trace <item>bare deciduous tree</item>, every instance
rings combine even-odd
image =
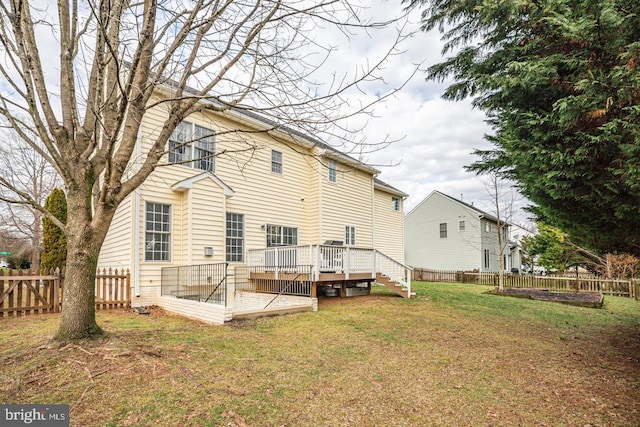
[[[509,255],[509,230],[510,222],[513,220],[515,199],[512,187],[500,179],[496,173],[489,173],[485,175],[484,183],[485,189],[489,197],[489,202],[491,207],[491,211],[495,216],[497,225],[496,230],[497,245],[495,252],[499,260],[498,283],[499,292],[504,291],[505,256]]]
[[[3,203],[0,207],[0,229],[28,243],[29,258],[32,270],[39,269],[42,238],[42,213],[30,203],[21,203],[25,200],[17,193],[26,194],[35,203],[43,205],[48,195],[55,186],[59,184],[57,175],[49,163],[32,147],[23,145],[14,131],[5,132],[4,144],[0,146],[0,168],[3,172],[0,180],[0,199]],[[11,191],[10,187],[18,191]]]
[[[393,18],[385,22],[365,21],[366,9],[353,3],[330,0],[317,2],[269,0],[145,0],[138,2],[104,0],[35,2],[27,0],[0,0],[0,40],[4,53],[0,61],[1,86],[0,113],[21,138],[51,164],[63,180],[68,202],[68,219],[64,225],[27,194],[21,194],[23,200],[62,228],[68,239],[67,268],[61,325],[55,337],[60,340],[75,339],[101,332],[95,320],[93,281],[99,252],[118,205],[151,174],[167,151],[167,140],[181,121],[191,114],[207,110],[222,113],[231,109],[259,114],[273,122],[273,130],[283,126],[312,135],[343,135],[346,130],[338,119],[369,111],[371,104],[348,104],[347,94],[369,84],[384,84],[379,73],[389,56],[397,53],[398,43],[406,36],[400,26],[387,49],[378,46],[379,57],[366,64],[351,64],[352,73],[335,73],[331,82],[318,81],[319,72],[332,62],[334,49],[322,42],[321,36],[337,31],[347,37],[358,32],[374,33],[379,28],[399,25]],[[136,141],[144,114],[152,107],[165,108],[166,119],[147,153],[136,153]],[[240,135],[243,129],[230,130],[226,136]],[[129,170],[133,157],[139,165]]]

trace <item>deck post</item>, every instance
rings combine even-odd
[[[375,279],[376,279],[378,270],[377,266],[378,262],[377,261],[377,257],[378,253],[376,249],[373,249],[373,267],[372,278]]]
[[[344,268],[345,280],[349,280],[350,272],[350,248],[348,247],[347,246],[345,254],[346,260],[344,260]]]
[[[316,248],[315,261],[315,281],[319,281],[320,275],[320,268],[321,262],[320,257],[321,259],[321,255],[320,245],[316,245],[315,248]]]

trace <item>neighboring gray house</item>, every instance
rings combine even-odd
[[[503,250],[499,249],[497,219],[492,215],[464,202],[435,190],[404,218],[405,248],[405,263],[414,267],[442,270],[499,272],[499,253],[503,256],[505,270],[509,271],[513,268],[520,268],[519,264],[515,265],[510,255],[509,234],[509,224],[503,227]]]

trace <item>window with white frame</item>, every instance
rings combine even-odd
[[[487,249],[485,249],[484,252],[484,267],[485,269],[489,269],[490,267],[490,251]]]
[[[171,219],[171,206],[166,204],[146,202],[145,215],[145,261],[170,261]]]
[[[297,242],[298,232],[297,228],[277,225],[267,225],[266,227],[267,247],[280,246],[294,246],[298,244]]]
[[[439,224],[440,238],[447,238],[447,223],[441,223]]]
[[[244,244],[244,214],[226,213],[226,258],[227,262],[243,262]]]
[[[356,231],[355,226],[348,226],[348,224],[345,228],[345,243],[346,245],[350,245],[352,246],[356,244]]]
[[[459,231],[464,231],[466,229],[466,225],[464,220],[460,220],[459,223]]]
[[[332,161],[328,161],[328,180],[333,183],[337,182],[337,166],[336,162]]]
[[[400,199],[397,197],[392,197],[392,210],[395,211],[399,211],[400,209]]]
[[[282,174],[283,172],[283,157],[282,152],[277,151],[272,149],[271,154],[271,170],[273,173]]]
[[[488,232],[492,232],[492,226],[490,222],[485,222],[485,231]]]
[[[176,128],[169,139],[169,146],[168,163],[180,164],[197,169],[213,172],[215,168],[214,160],[215,150],[215,131],[203,127],[183,120]]]

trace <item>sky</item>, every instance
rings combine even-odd
[[[434,190],[459,198],[491,213],[490,197],[481,178],[472,173],[465,171],[464,167],[475,161],[474,149],[487,149],[492,146],[484,139],[484,135],[491,132],[483,112],[472,108],[470,99],[457,102],[442,100],[442,94],[451,81],[440,82],[426,81],[424,70],[430,66],[443,61],[441,35],[437,30],[427,33],[419,31],[420,10],[413,10],[402,31],[413,35],[401,43],[398,52],[390,56],[379,73],[380,79],[362,84],[359,89],[345,95],[345,103],[353,106],[370,102],[403,85],[402,89],[375,106],[369,115],[349,119],[346,124],[352,128],[363,130],[352,138],[365,141],[365,149],[363,153],[354,152],[349,154],[381,170],[379,178],[409,195],[404,204],[405,213],[409,212]],[[332,46],[334,50],[322,70],[327,74],[316,76],[328,82],[337,76],[353,77],[363,65],[375,63],[394,42],[399,24],[394,24],[384,29],[337,31],[316,31],[313,37],[319,45]],[[384,21],[401,13],[404,6],[399,0],[360,0],[369,6],[354,12],[364,24],[370,15],[374,21]],[[386,139],[397,141],[382,149],[366,151],[366,144],[376,144]],[[45,62],[56,62],[56,50],[41,49]],[[47,34],[48,28],[39,29],[41,35]],[[525,215],[520,215],[517,222],[525,222]],[[520,201],[518,205],[523,206],[527,201]]]
[[[425,71],[418,71],[401,90],[375,107],[374,115],[353,121],[363,128],[365,142],[374,144],[387,137],[396,141],[383,149],[363,155],[361,159],[381,170],[380,179],[408,194],[404,207],[405,213],[409,212],[434,190],[463,200],[489,212],[493,210],[489,194],[485,186],[484,179],[463,169],[478,159],[471,153],[476,149],[489,149],[492,145],[483,137],[491,132],[484,113],[472,107],[470,99],[455,102],[442,99],[443,92],[452,81],[438,82],[425,80]],[[401,45],[403,53],[392,57],[382,71],[386,84],[377,89],[378,94],[402,84],[420,63],[421,70],[443,61],[441,34],[436,30],[427,33],[419,31],[419,10],[410,13],[408,29],[416,32]],[[393,31],[389,29],[386,33],[372,33],[369,38],[350,37],[347,43],[343,40],[336,42],[346,57],[374,58],[382,46],[390,44]],[[371,0],[374,8],[388,11],[397,10],[398,5],[393,2]],[[520,208],[529,203],[514,191],[515,204]],[[519,223],[526,223],[526,214],[520,210],[513,220]]]

